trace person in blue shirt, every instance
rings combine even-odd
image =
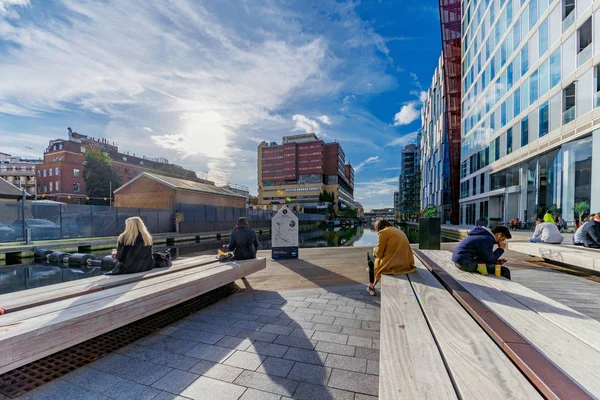
[[[452,256],[452,260],[459,269],[468,272],[478,272],[484,275],[495,273],[495,266],[504,264],[506,260],[500,258],[503,254],[507,246],[506,240],[512,238],[510,231],[506,226],[497,226],[490,230],[486,227],[478,226],[468,232],[468,236],[460,242],[454,251]],[[511,280],[510,270],[507,267],[501,266],[501,276]],[[495,245],[499,246],[494,250]]]

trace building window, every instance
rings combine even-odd
[[[127,162],[127,157],[123,156],[122,160],[123,158],[123,161]]]
[[[512,153],[512,139],[513,129],[512,127],[507,130],[506,141],[506,153],[507,155],[511,153]]]
[[[548,44],[549,46],[548,39],[548,19],[545,19],[543,23],[540,25],[539,32],[539,56],[541,57],[548,49]]]
[[[500,158],[500,137],[497,137],[495,140],[495,160],[499,160]]]
[[[484,173],[480,175],[480,189],[479,193],[481,194],[484,193],[485,185],[485,173]]]
[[[76,177],[80,177],[80,169],[73,169],[73,176]]]
[[[533,104],[538,98],[538,71],[536,70],[531,74],[530,79],[530,100],[529,104]]]
[[[79,193],[80,191],[80,183],[78,182],[74,182],[73,185],[73,189],[74,193]]]
[[[58,191],[59,191],[59,181],[55,181],[55,190]]]
[[[39,170],[37,170],[37,176],[40,177],[41,177],[41,171]]]
[[[550,103],[546,102],[540,107],[539,112],[539,137],[542,137],[549,133],[549,104]]]
[[[46,169],[43,169],[43,177],[46,177],[47,176],[47,172]]]
[[[591,17],[585,22],[584,22],[578,30],[578,53],[580,53],[589,46],[592,42],[592,19]]]
[[[49,168],[48,171],[48,176],[53,176],[53,168]]]
[[[477,179],[478,178],[474,177],[472,179],[472,195],[476,195],[477,193]]]
[[[525,147],[528,143],[529,125],[528,117],[525,117],[521,122],[521,147]]]
[[[44,184],[43,188],[43,192],[46,193],[48,192],[48,189],[47,184]]]
[[[81,146],[80,148],[80,152],[83,153],[85,153],[86,150],[84,146]]]
[[[51,182],[53,181],[49,182],[49,192],[52,192],[53,190],[53,182]]]
[[[575,82],[573,82],[563,90],[563,124],[567,124],[575,119],[576,102],[575,95],[576,93]]]
[[[521,110],[520,103],[521,105],[520,99],[521,95],[520,92],[520,88],[517,88],[514,93],[514,116],[518,116],[520,114]]]
[[[594,107],[600,107],[600,64],[597,64],[594,69],[595,73],[595,77],[594,94],[595,92],[594,99]]]
[[[528,60],[529,60],[528,56],[529,52],[528,47],[528,43],[525,43],[523,48],[522,49],[520,54],[521,56],[521,76],[524,76],[527,72],[529,68]]]
[[[561,48],[559,47],[550,57],[550,87],[552,88],[560,83],[561,79]]]
[[[572,14],[575,9],[575,0],[563,0],[563,20],[564,20]]]
[[[58,176],[59,174],[59,167],[55,167],[55,176]]]

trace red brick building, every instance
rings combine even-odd
[[[106,153],[110,156],[113,169],[123,179],[123,183],[127,183],[143,172],[149,172],[201,182],[212,183],[198,178],[194,172],[177,165],[171,164],[164,158],[155,158],[139,157],[128,152],[122,154],[116,145],[110,143],[105,139],[96,139],[73,132],[69,129],[68,139],[61,139],[51,140],[44,154],[44,160],[42,164],[37,165],[36,172],[38,197],[55,200],[67,203],[86,203],[86,189],[83,177],[85,154],[86,149],[93,147]]]
[[[224,187],[219,187],[212,184],[180,179],[144,172],[114,191],[115,200],[114,205],[118,207],[173,209],[177,203],[205,205],[224,207],[245,208],[248,197]]]
[[[258,183],[259,187],[258,200],[259,205],[291,203],[300,203],[306,208],[319,203],[319,194],[323,189],[334,193],[336,205],[343,207],[354,207],[354,172],[352,166],[345,163],[345,155],[339,143],[326,143],[314,134],[303,134],[283,137],[283,144],[262,142],[258,148]]]

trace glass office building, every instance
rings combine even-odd
[[[446,98],[444,90],[444,72],[443,57],[440,57],[437,67],[433,75],[431,84],[421,110],[422,130],[420,145],[421,158],[420,162],[421,174],[421,208],[431,205],[436,206],[444,223],[450,223],[452,210],[450,183],[450,171],[448,137],[448,130],[445,121],[445,108]],[[454,200],[458,202],[458,197]]]
[[[532,221],[545,210],[552,209],[568,221],[575,221],[574,204],[582,202],[588,203],[592,212],[600,212],[600,0],[471,0],[462,2],[462,125],[460,191],[460,223],[471,224],[482,218],[499,218],[505,221],[517,217],[524,221]]]

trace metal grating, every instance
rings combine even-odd
[[[234,285],[227,285],[142,319],[51,355],[8,372],[0,376],[0,394],[11,398],[15,398],[77,369],[140,339],[198,311],[234,293],[240,289]]]

